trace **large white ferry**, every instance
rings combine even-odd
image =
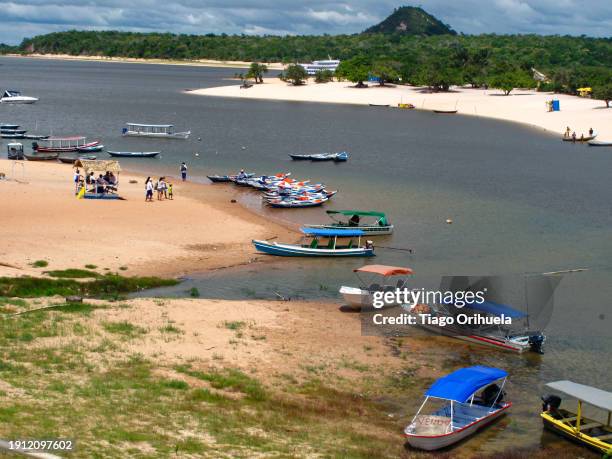
[[[340,60],[335,60],[329,59],[327,60],[322,60],[314,61],[311,63],[298,64],[304,68],[309,75],[315,75],[318,71],[329,70],[335,72],[337,68],[340,63]]]

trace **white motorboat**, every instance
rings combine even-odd
[[[17,90],[6,90],[3,95],[0,99],[0,103],[17,104],[32,104],[38,101],[39,99],[34,97],[24,96]]]
[[[190,135],[192,131],[179,132],[175,132],[173,125],[156,125],[133,123],[126,123],[126,127],[122,131],[123,136],[147,137],[162,138],[187,139]]]
[[[358,287],[342,286],[339,291],[348,305],[354,308],[368,308],[373,306],[373,296],[376,291],[393,291],[396,289],[402,289],[406,288],[406,278],[400,277],[394,285],[392,285],[391,279],[396,279],[400,276],[408,276],[415,274],[411,268],[380,265],[366,265],[353,271],[361,281],[362,287]],[[377,283],[367,282],[358,275],[361,274],[369,274],[382,278],[382,283]],[[368,279],[371,281],[375,279]]]

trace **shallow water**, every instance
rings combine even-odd
[[[489,451],[520,443],[533,446],[551,440],[542,430],[537,414],[544,381],[566,378],[612,390],[609,352],[611,347],[612,247],[612,155],[595,148],[564,143],[555,136],[514,124],[478,118],[359,106],[207,98],[183,93],[184,89],[226,84],[234,69],[108,63],[68,62],[0,58],[0,87],[19,89],[42,100],[33,106],[0,106],[0,122],[16,123],[33,132],[58,135],[80,134],[101,140],[111,150],[162,150],[161,159],[120,161],[125,169],[158,175],[177,175],[180,162],[186,160],[192,180],[206,182],[205,174],[233,172],[243,168],[260,173],[291,171],[294,177],[321,181],[341,191],[326,208],[353,208],[385,211],[397,228],[394,236],[377,239],[377,245],[414,249],[414,253],[378,248],[375,263],[407,265],[423,276],[541,272],[588,266],[590,271],[565,276],[556,293],[556,310],[548,329],[547,353],[543,356],[518,356],[475,348],[448,346],[449,359],[502,366],[512,373],[508,392],[517,404],[509,418],[471,443]],[[327,298],[340,305],[337,290],[341,284],[355,284],[351,269],[363,265],[363,260],[307,260],[291,259],[194,276],[177,287],[146,293],[183,297],[191,287],[197,287],[203,296],[231,298],[276,298],[276,293],[294,298]],[[125,121],[151,123],[174,123],[179,131],[189,129],[194,133],[188,141],[123,138],[120,134]],[[264,209],[258,194],[245,189],[239,201],[255,211],[296,223],[326,221],[325,208],[294,211]],[[288,153],[312,153],[347,150],[352,156],[345,164],[291,162]],[[415,400],[402,403],[407,414],[415,408]]]

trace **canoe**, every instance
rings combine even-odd
[[[59,157],[59,153],[34,153],[32,154],[24,154],[27,160],[32,161],[40,161],[55,160]]]
[[[100,152],[104,149],[104,145],[98,144],[100,145],[86,146],[77,148],[78,153],[79,152],[86,153],[96,152]]]
[[[457,110],[450,110],[434,109],[433,111],[434,113],[443,114],[453,114],[457,113]]]
[[[600,147],[612,147],[612,141],[601,141],[592,140],[588,141],[588,143],[589,146]]]
[[[388,107],[391,105],[389,104],[374,104],[370,103],[369,106],[374,107]]]
[[[161,153],[159,152],[131,152],[107,151],[108,154],[113,157],[142,158],[150,158],[155,157]]]
[[[224,183],[231,182],[230,176],[226,175],[222,176],[218,175],[208,175],[207,178],[214,183]]]
[[[289,156],[294,160],[309,160],[311,159],[311,155],[310,155],[291,154]]]
[[[592,135],[582,136],[583,137],[578,136],[574,139],[573,137],[569,136],[570,137],[564,136],[562,138],[562,140],[568,142],[581,142],[590,141],[596,138],[597,137],[597,133],[595,131]]]
[[[93,160],[97,159],[95,155],[82,155],[78,156],[60,156],[57,158],[60,162],[70,164],[74,163],[77,160]]]
[[[327,153],[307,155],[293,154],[288,155],[294,160],[300,160],[323,161],[347,161],[349,157],[348,153],[344,152],[337,153]]]
[[[16,129],[0,128],[0,133],[5,134],[24,134],[28,131],[24,130]]]

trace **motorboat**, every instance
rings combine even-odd
[[[272,255],[294,257],[335,257],[374,256],[374,249],[369,240],[365,245],[361,247],[361,239],[364,234],[361,230],[333,230],[313,229],[301,228],[305,240],[311,239],[309,243],[301,244],[291,244],[257,240],[252,240],[253,244],[258,251]],[[349,239],[348,243],[342,245],[337,242],[339,238]],[[327,244],[320,244],[320,239],[328,239]],[[353,239],[354,237],[358,238],[356,244]]]
[[[175,132],[174,126],[169,124],[158,125],[134,123],[126,123],[126,127],[123,128],[122,133],[123,136],[149,137],[160,138],[187,139],[190,135],[192,131],[179,132]]]
[[[36,142],[31,143],[33,150],[40,153],[52,152],[56,152],[60,153],[65,152],[73,152],[86,147],[92,147],[97,146],[101,143],[99,141],[87,142],[86,137],[80,136],[75,136],[71,137],[50,137],[43,139],[39,139],[40,143]]]
[[[546,428],[573,441],[595,450],[604,455],[612,450],[612,428],[611,424],[612,412],[612,393],[593,387],[566,380],[547,383],[546,386],[556,391],[564,394],[577,400],[577,409],[571,411],[561,407],[562,399],[556,395],[549,395],[542,398],[543,402],[541,417]],[[605,421],[597,421],[584,416],[584,403],[608,413]]]
[[[374,300],[373,296],[375,292],[393,291],[397,289],[403,290],[407,287],[406,277],[415,274],[411,268],[403,267],[380,265],[371,264],[353,270],[360,282],[361,286],[359,287],[342,286],[339,291],[346,303],[350,306],[357,309],[372,307]],[[377,279],[381,280],[378,282],[373,282]]]
[[[329,229],[346,228],[354,228],[362,230],[369,236],[388,235],[393,232],[394,226],[388,220],[385,213],[376,211],[344,210],[329,210],[325,213],[335,222],[326,224],[308,224],[303,226],[310,228],[325,228]]]
[[[157,156],[161,153],[159,151],[141,152],[114,151],[106,151],[112,157],[136,158],[152,158]]]
[[[38,101],[39,99],[34,97],[24,96],[19,91],[15,90],[6,90],[3,95],[0,99],[0,103],[11,104],[32,104]]]
[[[430,451],[448,447],[472,435],[507,412],[513,403],[504,400],[505,396],[504,388],[508,373],[503,369],[481,366],[474,366],[460,369],[435,381],[425,394],[425,398],[419,410],[404,431],[408,444],[414,448]]]

